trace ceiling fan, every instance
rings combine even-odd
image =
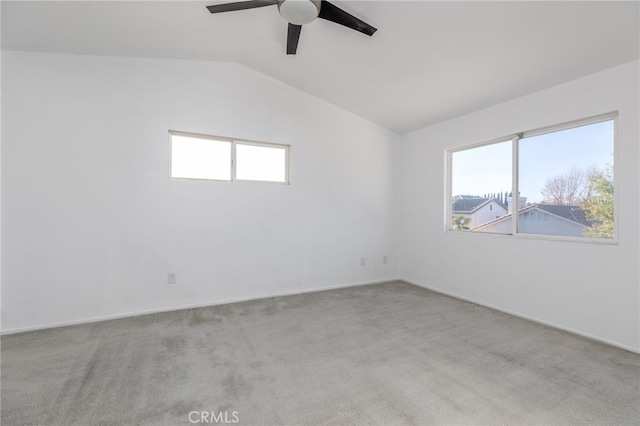
[[[212,14],[217,13],[257,8],[268,6],[277,5],[280,15],[288,22],[287,49],[287,55],[296,55],[297,48],[302,26],[311,22],[317,18],[328,20],[371,36],[377,31],[377,29],[339,8],[326,0],[250,0],[246,1],[207,6],[207,8]]]

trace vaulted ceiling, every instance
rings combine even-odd
[[[317,20],[303,27],[297,55],[285,56],[287,24],[279,15],[276,6],[211,15],[204,6],[225,2],[215,1],[69,1],[2,1],[2,49],[11,50],[238,62],[396,132],[402,134],[629,61],[640,58],[640,10],[638,1],[496,2],[472,1],[346,1],[334,0],[334,4],[378,28],[372,38],[325,20]]]

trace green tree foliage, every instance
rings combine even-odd
[[[585,199],[581,208],[585,211],[587,219],[594,222],[594,225],[585,229],[584,234],[586,237],[599,238],[613,238],[614,228],[614,185],[612,171],[609,170],[605,173],[601,172],[595,173],[589,176],[588,182],[589,188],[589,194]]]
[[[470,218],[466,217],[463,215],[456,215],[452,220],[452,226],[453,230],[469,230],[469,229],[468,225],[470,221]]]

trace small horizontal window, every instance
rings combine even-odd
[[[231,151],[232,146],[231,142],[213,139],[173,134],[171,136],[171,177],[178,178],[201,179],[231,181]]]
[[[170,132],[171,152],[171,177],[181,179],[194,179],[228,181],[251,181],[289,183],[289,146],[285,145],[257,142],[251,142],[176,132]]]
[[[287,182],[287,157],[288,151],[287,147],[281,146],[272,146],[245,144],[238,142],[236,145],[236,180],[247,180],[271,182]]]

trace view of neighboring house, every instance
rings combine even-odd
[[[520,196],[518,229],[519,233],[546,235],[580,237],[584,236],[584,230],[592,225],[587,219],[584,210],[577,206],[537,204],[526,206],[526,197],[523,201]],[[470,228],[470,231],[477,232],[504,233],[510,233],[512,230],[512,225],[511,208],[508,208],[508,213],[503,216]],[[525,206],[521,206],[524,202]]]
[[[499,201],[495,198],[486,198],[477,196],[465,195],[458,195],[452,198],[452,217],[461,216],[468,220],[467,227],[472,228],[501,217],[507,213],[507,208]]]

